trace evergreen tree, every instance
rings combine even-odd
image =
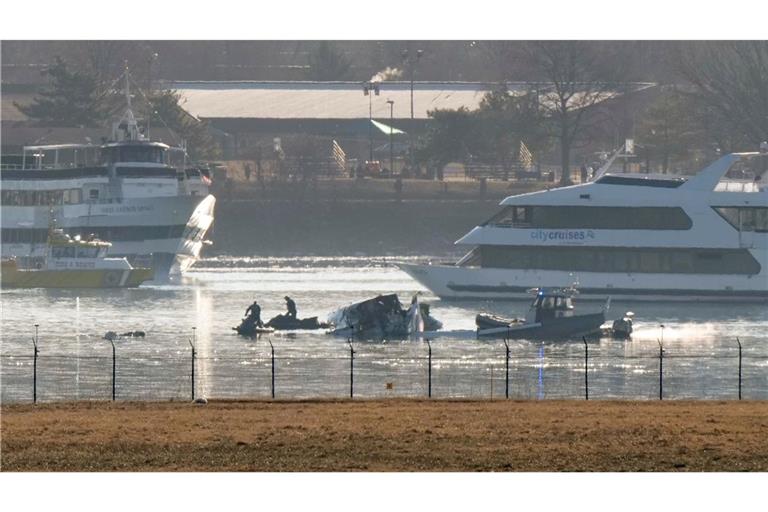
[[[106,104],[104,95],[99,92],[97,80],[89,73],[70,69],[62,58],[56,57],[54,63],[42,73],[49,77],[50,85],[36,96],[30,105],[24,106],[13,103],[21,112],[32,119],[44,124],[52,126],[95,126],[100,125],[104,122],[106,115]]]
[[[178,137],[186,141],[190,158],[194,160],[214,159],[220,157],[220,148],[209,132],[207,124],[193,117],[181,107],[181,97],[176,91],[167,90],[158,92],[151,97],[152,109],[152,126],[164,126],[176,133]]]
[[[639,120],[638,127],[638,142],[646,148],[646,160],[651,161],[651,155],[659,159],[663,172],[668,172],[674,163],[687,160],[692,150],[706,145],[706,137],[703,129],[696,99],[672,89],[663,91],[657,100],[652,103]]]
[[[472,153],[473,149],[477,147],[477,139],[479,135],[476,117],[469,109],[462,107],[456,110],[446,109],[438,109],[428,112],[429,117],[433,120],[419,150],[419,159],[431,161],[439,170],[447,164],[454,161],[465,162]]]

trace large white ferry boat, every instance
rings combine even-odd
[[[501,202],[502,211],[474,229],[455,243],[474,247],[456,264],[399,265],[404,271],[442,298],[524,299],[529,288],[562,286],[577,281],[582,297],[644,300],[768,300],[768,189],[765,153],[738,153],[722,157],[695,175],[602,174],[588,183],[508,197]]]
[[[206,171],[188,166],[185,149],[151,141],[141,133],[131,107],[126,73],[126,97],[128,106],[124,115],[113,127],[111,140],[98,144],[72,144],[28,146],[15,164],[5,162],[0,170],[2,241],[2,258],[14,257],[20,268],[36,268],[43,264],[47,248],[46,242],[51,214],[57,219],[57,226],[70,236],[94,237],[111,242],[110,256],[127,258],[132,265],[153,268],[155,280],[164,280],[189,268],[199,257],[207,232],[213,221],[215,197],[209,194],[210,180]]]

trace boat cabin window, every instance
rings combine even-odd
[[[86,247],[80,246],[82,247],[77,247],[76,252],[76,258],[95,258],[98,256],[99,248],[97,247]]]
[[[681,207],[610,207],[588,206],[508,206],[484,224],[497,227],[535,228],[548,229],[622,229],[685,230],[690,229],[693,223]]]
[[[71,246],[54,246],[51,250],[52,257],[57,258],[75,258],[75,247]]]
[[[490,268],[540,269],[549,270],[597,272],[642,273],[731,274],[753,275],[761,272],[761,265],[746,248],[732,249],[658,248],[611,247],[603,246],[500,246],[484,245],[476,248],[478,254],[473,255],[475,265]]]
[[[97,189],[90,189],[89,192],[89,199],[93,200],[97,200],[99,197],[99,190]]]
[[[719,215],[736,229],[743,232],[751,231],[758,232],[768,232],[768,208],[764,207],[713,207]]]
[[[142,162],[157,163],[161,164],[165,163],[165,152],[164,148],[155,146],[133,145],[126,145],[122,146],[110,147],[103,149],[104,158],[107,163],[130,162]]]

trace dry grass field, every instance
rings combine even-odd
[[[387,400],[380,401],[276,402],[211,402],[205,405],[178,403],[80,403],[3,406],[2,411],[2,471],[768,471],[768,402],[588,402],[566,401],[512,402]]]

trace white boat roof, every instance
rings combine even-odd
[[[25,151],[36,151],[40,150],[45,151],[59,150],[76,149],[100,148],[100,144],[79,144],[72,143],[68,144],[58,144],[44,145],[24,146],[23,149]]]
[[[170,146],[161,142],[147,141],[112,141],[101,145],[100,147],[107,147],[130,146],[149,146],[158,147],[169,150]]]

